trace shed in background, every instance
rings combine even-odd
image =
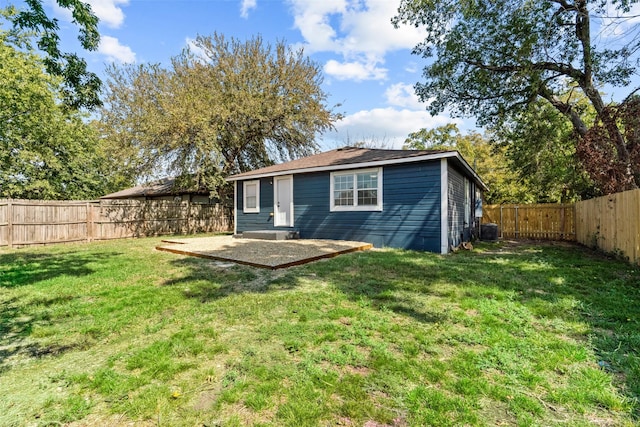
[[[100,197],[101,200],[135,200],[142,201],[149,200],[179,202],[188,202],[198,204],[215,204],[219,202],[216,198],[211,198],[209,189],[188,190],[176,189],[175,184],[176,178],[170,177],[154,181],[150,183],[129,188]]]

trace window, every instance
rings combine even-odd
[[[259,213],[260,209],[260,196],[259,198],[260,190],[260,180],[256,180],[252,181],[245,181],[243,184],[243,213]]]
[[[352,210],[371,211],[382,211],[382,168],[362,170],[345,172],[336,172],[331,174],[331,188],[330,211],[348,211]]]

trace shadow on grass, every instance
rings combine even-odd
[[[235,294],[252,293],[264,293],[277,290],[289,290],[298,287],[297,280],[278,280],[282,273],[261,269],[194,257],[185,257],[171,261],[171,265],[180,268],[187,268],[188,274],[181,277],[165,281],[162,286],[172,286],[187,284],[188,288],[183,291],[184,297],[196,299],[204,303],[212,301]]]
[[[58,355],[78,347],[78,345],[61,344],[55,343],[46,345],[28,340],[35,324],[46,324],[51,322],[51,318],[46,311],[38,311],[38,315],[29,315],[24,312],[24,308],[18,298],[14,298],[0,302],[0,351],[0,374],[10,369],[8,360],[15,355],[25,355],[31,358],[38,358],[51,355]],[[55,298],[41,299],[31,304],[42,304],[47,307],[57,303],[68,302],[69,298]]]
[[[600,366],[616,377],[619,390],[633,402],[634,418],[640,419],[640,268],[575,245],[560,243],[521,243],[513,246],[502,244],[481,244],[476,251],[444,256],[421,252],[399,250],[360,252],[289,269],[278,273],[244,267],[217,268],[211,261],[186,258],[175,261],[176,265],[189,267],[189,275],[171,283],[190,282],[190,287],[185,296],[207,302],[234,294],[258,293],[299,288],[307,280],[322,282],[339,291],[352,301],[364,302],[375,309],[389,311],[422,323],[455,323],[459,301],[508,300],[535,318],[588,324],[588,331],[571,338],[589,343],[595,352]]]
[[[422,323],[456,323],[455,313],[460,301],[509,300],[533,317],[550,321],[556,319],[572,323],[577,322],[588,325],[588,332],[570,338],[589,343],[595,352],[600,366],[615,376],[619,391],[632,401],[634,418],[640,417],[640,268],[578,246],[563,244],[527,243],[514,246],[480,244],[479,250],[444,256],[421,252],[396,250],[363,252],[346,255],[289,269],[274,277],[273,273],[244,267],[219,268],[209,261],[187,258],[175,261],[177,265],[189,267],[191,274],[172,283],[189,282],[191,287],[184,295],[206,302],[233,294],[270,292],[274,290],[295,289],[302,285],[303,279],[322,282],[339,291],[352,301],[364,302],[375,309],[389,311]]]
[[[548,320],[559,319],[570,323],[577,322],[588,325],[588,332],[571,338],[588,343],[596,354],[598,366],[615,376],[618,390],[632,401],[634,419],[640,419],[640,268],[577,245],[558,243],[529,243],[512,246],[496,245],[481,246],[482,251],[461,253],[442,257],[437,255],[410,251],[394,251],[376,252],[326,265],[318,275],[331,282],[351,299],[367,298],[374,307],[384,307],[422,322],[446,321],[447,313],[441,311],[434,316],[429,307],[421,305],[419,297],[427,295],[431,297],[446,296],[449,301],[493,299],[514,301],[534,317]],[[404,303],[398,304],[400,296],[404,296]]]
[[[489,275],[491,270],[499,265],[504,275],[511,279],[497,281],[491,285],[511,292],[520,303],[538,317],[547,318],[559,318],[569,321],[578,321],[589,325],[588,335],[579,335],[578,340],[588,340],[598,359],[597,364],[604,370],[614,375],[620,393],[627,396],[633,404],[633,415],[636,420],[640,419],[640,268],[581,246],[563,243],[542,243],[505,248],[504,252],[489,251],[485,256],[469,256],[473,269],[482,269],[485,275]],[[576,302],[573,307],[563,309],[563,302]],[[482,261],[486,258],[490,261],[489,265]]]
[[[34,358],[61,354],[77,348],[80,344],[59,343],[43,344],[29,339],[35,325],[47,325],[52,323],[50,312],[55,306],[72,304],[77,297],[68,294],[58,294],[59,289],[49,291],[45,286],[39,287],[37,295],[29,293],[0,299],[0,374],[10,368],[8,361],[12,356],[23,355]],[[40,283],[62,277],[84,277],[95,273],[96,269],[89,265],[123,255],[115,252],[86,254],[75,252],[53,253],[35,253],[18,251],[0,254],[0,292],[4,289],[8,292],[23,286],[32,285],[36,286]]]
[[[172,261],[172,265],[179,267],[187,267],[190,273],[180,278],[166,281],[164,286],[172,286],[184,283],[190,286],[182,293],[189,298],[194,298],[202,302],[208,302],[236,294],[251,293],[253,294],[295,289],[301,286],[300,273],[305,271],[306,265],[291,269],[274,271],[237,265],[232,267],[228,267],[230,263],[219,263],[210,260],[193,257],[187,257]],[[383,307],[399,314],[411,317],[418,321],[428,323],[436,323],[444,321],[446,317],[441,314],[418,308],[405,298],[397,298],[392,293],[399,288],[386,281],[367,280],[363,281],[356,280],[352,281],[347,277],[340,288],[354,299],[365,297],[374,305],[378,307]],[[348,264],[352,263],[349,258],[342,255],[333,260],[340,258]],[[326,260],[315,263],[317,265],[334,265]],[[335,277],[340,268],[331,271]],[[307,268],[313,270],[313,266]]]
[[[86,254],[75,252],[69,252],[54,254],[44,253],[22,252],[19,250],[8,253],[0,253],[0,288],[11,288],[33,284],[63,276],[81,277],[96,272],[88,265],[121,255],[120,253],[98,253]]]

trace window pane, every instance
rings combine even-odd
[[[332,174],[333,185],[332,192],[332,207],[338,207],[342,210],[376,210],[380,208],[382,203],[379,198],[381,173],[380,169],[374,169],[372,170],[361,170],[357,172],[349,173],[340,173]]]
[[[247,184],[245,187],[246,194],[245,195],[245,201],[246,205],[245,208],[251,209],[255,209],[257,206],[257,186],[254,182],[254,184]]]
[[[351,173],[350,175],[334,175],[334,186],[333,190],[334,198],[334,206],[354,206],[354,194],[353,190],[354,186],[354,177]]]
[[[334,206],[351,206],[354,204],[353,197],[353,190],[345,190],[341,191],[334,191]]]
[[[369,172],[367,173],[363,173],[357,174],[357,185],[358,189],[377,189],[377,172]]]
[[[358,190],[358,205],[377,205],[377,190]]]
[[[353,188],[353,175],[342,175],[338,176],[334,176],[334,191],[343,190],[352,190]]]

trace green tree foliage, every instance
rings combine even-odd
[[[509,164],[506,155],[506,147],[492,145],[489,139],[476,132],[472,132],[466,135],[461,134],[456,124],[451,123],[431,129],[422,129],[409,135],[403,147],[405,149],[457,150],[476,171],[490,189],[483,195],[487,204],[511,203],[520,202],[526,200],[531,202],[533,197],[528,190],[509,168]]]
[[[597,116],[594,124],[585,136],[578,141],[577,148],[577,153],[592,180],[597,183],[598,189],[605,194],[615,193],[632,187],[640,181],[640,98],[633,93],[624,102],[608,106]],[[621,145],[610,137],[618,131],[620,135],[620,139],[624,141],[624,147],[628,152],[629,163],[616,160],[616,155],[622,151]]]
[[[278,160],[286,160],[310,154],[316,150],[315,135],[332,128],[332,122],[339,117],[325,106],[327,96],[320,87],[322,79],[319,67],[300,52],[290,51],[282,41],[273,46],[264,42],[260,36],[244,42],[215,34],[209,37],[198,37],[193,46],[172,59],[170,67],[164,68],[159,65],[135,65],[112,66],[107,71],[108,78],[105,105],[101,112],[101,130],[119,158],[126,159],[126,167],[148,175],[166,172],[180,175],[186,183],[215,190],[223,187],[225,177],[231,174],[269,165]]]
[[[80,114],[62,105],[60,90],[60,78],[51,76],[44,72],[43,61],[34,53],[24,50],[18,50],[4,42],[8,34],[0,32],[0,130],[0,197],[39,199],[84,199],[99,196],[112,189],[109,185],[113,173],[98,144],[97,134],[83,121]]]
[[[59,25],[57,19],[48,17],[44,9],[42,0],[23,0],[27,7],[19,11],[10,6],[1,16],[13,24],[13,31],[19,33],[29,31],[35,38],[37,46],[44,54],[43,63],[48,73],[63,78],[60,92],[64,103],[71,108],[76,109],[85,107],[91,109],[101,104],[99,96],[101,84],[99,77],[94,73],[88,71],[86,61],[74,53],[62,52],[59,47]],[[72,22],[78,26],[79,32],[78,39],[85,50],[93,51],[98,48],[100,40],[98,29],[98,19],[92,11],[90,5],[79,0],[55,0],[59,6],[70,11],[72,16]],[[5,37],[5,43],[11,43],[17,39],[11,37]]]
[[[426,28],[425,41],[414,48],[414,52],[426,58],[435,58],[424,70],[425,82],[417,85],[416,91],[423,101],[433,99],[429,108],[434,115],[450,107],[454,114],[477,116],[480,125],[498,125],[525,111],[529,105],[538,99],[545,99],[570,122],[580,144],[588,145],[588,153],[580,157],[593,180],[601,186],[607,181],[615,180],[605,191],[617,191],[637,187],[640,182],[640,162],[635,161],[634,153],[639,152],[637,139],[627,138],[622,117],[606,105],[598,89],[604,85],[627,86],[637,67],[640,38],[631,35],[622,43],[596,43],[606,38],[593,36],[602,33],[604,23],[620,24],[617,14],[624,15],[637,0],[521,0],[505,1],[483,0],[468,1],[450,0],[402,0],[394,24],[407,23]],[[589,134],[590,128],[571,99],[563,96],[567,85],[582,93],[596,112],[600,131],[596,137]],[[606,156],[597,156],[595,152],[605,152]]]
[[[416,132],[410,133],[403,146],[403,149],[414,149],[418,150],[435,149],[457,149],[457,141],[461,139],[462,137],[456,124],[450,123],[445,125],[430,129],[423,128]]]
[[[518,113],[512,119],[494,132],[493,137],[504,150],[509,168],[528,190],[532,202],[542,203],[564,203],[593,197],[599,194],[577,157],[574,132],[570,123],[554,108],[544,100],[538,100],[528,106],[526,110]],[[584,120],[588,121],[588,114],[583,113]],[[588,103],[582,105],[588,110]]]

